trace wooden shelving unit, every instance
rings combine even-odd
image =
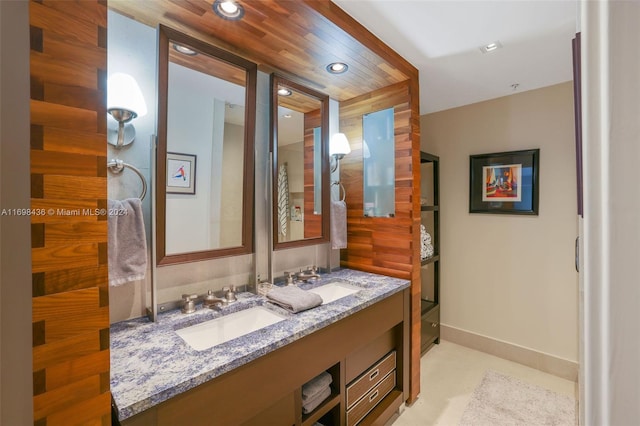
[[[421,151],[421,179],[422,197],[426,199],[427,203],[421,204],[422,222],[432,238],[432,243],[434,247],[434,256],[421,260],[422,274],[421,325],[421,350],[423,354],[435,344],[439,343],[440,331],[439,283],[440,279],[440,234],[439,230],[440,218],[439,193],[439,157]]]

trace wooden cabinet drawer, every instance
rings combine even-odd
[[[366,371],[357,379],[347,387],[346,392],[347,410],[352,406],[373,388],[381,382],[387,375],[390,372],[396,368],[396,351],[393,351]]]
[[[370,411],[374,409],[379,402],[388,394],[393,390],[396,384],[396,374],[394,370],[381,380],[379,384],[372,389],[351,408],[347,412],[347,426],[351,426],[356,424],[364,418]]]
[[[440,333],[439,310],[439,306],[437,306],[422,316],[421,323],[421,349],[423,352],[434,342],[439,338]]]

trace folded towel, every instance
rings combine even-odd
[[[347,248],[347,207],[345,202],[341,200],[336,201],[331,201],[330,208],[330,236],[332,247],[332,249],[342,249]]]
[[[328,386],[332,383],[332,377],[329,373],[325,371],[302,386],[302,402],[313,399]]]
[[[267,298],[272,302],[284,308],[293,313],[295,313],[316,307],[322,304],[322,298],[317,294],[303,290],[295,286],[288,286],[284,287],[277,287],[267,293]]]
[[[147,263],[147,247],[141,200],[137,198],[122,200],[107,200],[109,214],[108,219],[108,259],[109,285],[116,286],[132,281],[143,279],[146,273]]]
[[[327,386],[314,398],[304,403],[303,402],[302,410],[304,414],[308,414],[318,407],[323,401],[331,395],[331,390],[329,386]]]

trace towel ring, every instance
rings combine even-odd
[[[141,180],[142,184],[142,192],[139,197],[140,201],[144,199],[147,191],[147,183],[145,178],[143,174],[136,167],[125,162],[119,159],[114,159],[108,162],[107,161],[107,166],[110,171],[114,173],[121,173],[125,168],[129,168],[139,176]]]
[[[342,198],[339,200],[344,202],[346,198],[346,191],[343,185],[340,181],[334,181],[333,183],[332,181],[332,186],[337,184],[342,191]]]

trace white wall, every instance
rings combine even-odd
[[[175,64],[169,64],[169,83],[167,137],[167,151],[196,156],[195,194],[166,194],[166,240],[167,254],[171,254],[207,250],[219,244],[219,233],[212,234],[213,227],[219,227],[220,221],[219,199],[222,171],[222,155],[224,120],[224,101],[205,96],[199,96],[199,92],[191,92],[179,85],[183,77],[188,77],[190,70]],[[176,75],[176,68],[180,68],[186,75]],[[217,194],[217,201],[212,200],[212,194]]]
[[[582,1],[582,67],[584,195],[583,323],[581,354],[584,382],[581,398],[581,420],[583,425],[637,425],[640,418],[640,289],[638,274],[640,259],[640,226],[638,218],[640,209],[640,192],[637,185],[637,172],[640,161],[640,51],[638,47],[640,40],[640,3],[636,1],[620,1],[602,2]]]
[[[422,150],[440,156],[441,256],[441,324],[573,361],[577,360],[578,313],[577,274],[574,268],[574,243],[577,233],[573,106],[572,83],[558,85],[427,115],[421,116]],[[469,214],[469,155],[527,149],[540,148],[539,216]]]

